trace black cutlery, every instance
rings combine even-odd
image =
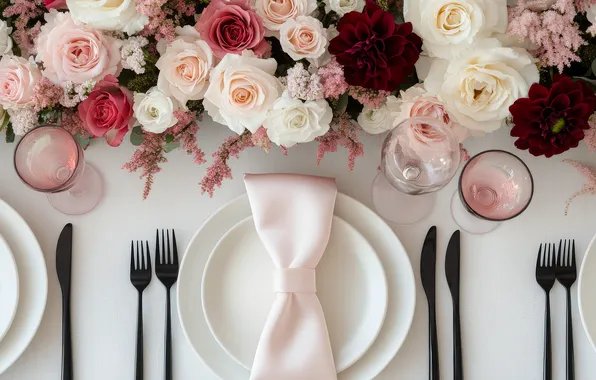
[[[62,380],[73,380],[72,344],[71,335],[71,311],[70,307],[71,289],[72,246],[73,229],[72,224],[68,223],[64,227],[59,237],[56,250],[56,268],[62,294]]]
[[[429,380],[440,380],[439,368],[438,341],[436,319],[436,305],[435,298],[436,276],[436,227],[434,226],[429,229],[422,248],[420,270],[422,284],[427,297],[429,313]]]
[[[574,365],[574,353],[571,298],[571,289],[577,278],[577,270],[575,252],[575,244],[574,240],[561,240],[559,244],[557,264],[556,275],[557,280],[566,288],[567,308],[567,330],[566,334],[567,338],[566,347],[566,380],[575,380]]]
[[[454,232],[448,244],[446,255],[445,268],[446,279],[452,296],[453,306],[453,341],[454,363],[454,380],[464,380],[463,370],[461,334],[460,313],[460,230]]]
[[[143,338],[143,292],[150,283],[152,277],[151,258],[149,248],[149,243],[145,241],[146,249],[146,253],[142,242],[137,241],[136,246],[136,253],[133,241],[131,243],[130,279],[132,284],[138,291],[138,316],[137,325],[136,356],[135,380],[143,380],[144,374],[144,361]]]
[[[173,380],[172,369],[172,347],[171,343],[172,339],[171,328],[171,313],[170,290],[177,280],[179,268],[177,245],[174,230],[172,230],[172,246],[170,243],[170,238],[169,231],[161,230],[161,250],[160,247],[160,235],[158,229],[156,239],[156,275],[166,288],[167,296],[165,351],[165,380]]]
[[[543,380],[552,380],[552,359],[551,336],[551,325],[550,302],[550,291],[554,285],[556,273],[555,257],[556,255],[554,244],[541,244],[539,250],[536,267],[536,280],[545,292],[546,297],[545,306],[544,339],[544,371]]]

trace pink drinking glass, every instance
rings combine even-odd
[[[451,209],[454,220],[463,230],[475,234],[480,234],[492,231],[504,221],[515,218],[525,211],[529,205],[533,196],[534,187],[531,172],[527,166],[520,158],[513,154],[502,150],[489,150],[472,157],[465,165],[460,176],[458,190],[454,195],[451,202]]]
[[[91,211],[100,201],[103,191],[103,184],[101,178],[95,169],[85,164],[83,150],[76,140],[69,132],[62,128],[54,125],[42,125],[25,134],[17,145],[14,156],[14,163],[17,174],[26,185],[37,191],[47,193],[50,203],[60,212],[70,215],[80,215]]]
[[[378,214],[391,223],[399,225],[406,225],[415,223],[425,218],[432,212],[435,202],[435,192],[445,186],[454,176],[459,166],[460,158],[459,143],[451,128],[438,119],[421,117],[406,119],[388,134],[383,144],[382,150],[381,171],[374,180],[372,188],[372,198],[374,206]]]

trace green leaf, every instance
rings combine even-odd
[[[587,85],[589,87],[594,91],[596,92],[596,80],[591,79],[584,77],[572,77],[572,80],[575,81],[580,81]]]
[[[7,126],[6,133],[6,141],[7,143],[11,143],[14,142],[15,138],[15,134],[12,127],[12,124],[9,122]]]
[[[83,135],[79,133],[78,132],[75,136],[75,137],[80,145],[81,145],[82,149],[86,149],[90,144],[91,139],[90,138],[88,135]]]
[[[596,58],[592,63],[591,68],[592,73],[595,77],[596,75]]]
[[[164,145],[163,148],[166,153],[168,153],[180,147],[180,143],[178,142],[171,142]]]
[[[337,114],[343,114],[347,108],[348,102],[349,97],[347,93],[343,93],[345,94],[340,95],[334,108]]]
[[[133,146],[137,146],[141,145],[144,140],[144,135],[142,130],[140,126],[135,126],[137,127],[134,127],[131,133],[130,138],[131,143]]]
[[[174,136],[170,134],[167,134],[165,139],[167,144],[173,143],[171,142],[174,140]]]
[[[2,118],[0,121],[0,131],[4,130],[4,129],[7,125],[9,122],[10,118],[8,114],[8,112],[4,111]]]

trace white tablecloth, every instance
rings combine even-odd
[[[41,380],[60,379],[61,299],[55,268],[55,247],[59,233],[65,223],[73,222],[75,235],[73,271],[72,318],[75,379],[83,380],[127,380],[133,378],[134,371],[137,295],[129,280],[129,248],[131,239],[147,239],[153,244],[156,228],[175,228],[182,253],[195,232],[207,217],[226,202],[244,192],[242,172],[293,172],[336,177],[339,190],[371,206],[370,187],[377,170],[381,137],[364,137],[366,156],[357,160],[355,171],[348,171],[345,151],[329,155],[316,167],[316,143],[291,149],[287,157],[275,150],[268,154],[258,149],[249,150],[232,162],[235,178],[226,182],[213,198],[200,194],[199,182],[206,166],[197,166],[182,152],[170,153],[161,173],[156,175],[152,193],[146,201],[141,200],[143,181],[121,169],[134,150],[128,142],[116,150],[99,141],[86,152],[87,160],[99,170],[105,181],[105,197],[97,209],[85,216],[69,217],[54,211],[44,195],[28,189],[17,179],[12,162],[14,146],[0,143],[0,197],[14,207],[28,222],[39,239],[48,264],[49,290],[47,309],[36,337],[19,361],[1,376],[0,380]],[[596,197],[581,197],[572,204],[569,216],[564,216],[565,202],[585,181],[570,165],[561,162],[563,157],[596,162],[584,146],[555,159],[536,158],[516,150],[504,128],[493,135],[465,143],[472,155],[488,148],[499,148],[516,152],[527,162],[534,176],[536,191],[532,204],[522,216],[506,223],[493,232],[478,236],[462,234],[462,326],[465,375],[470,380],[540,380],[542,376],[544,293],[535,282],[534,274],[537,249],[540,242],[575,237],[580,260],[596,229]],[[451,299],[444,275],[444,252],[450,235],[457,227],[450,215],[450,199],[456,188],[455,180],[439,193],[435,210],[431,217],[411,227],[396,227],[395,231],[409,252],[417,280],[417,302],[415,319],[408,337],[400,352],[378,379],[428,379],[427,304],[419,279],[420,246],[430,225],[438,225],[438,320],[442,379],[452,379],[452,317]],[[163,379],[163,345],[165,314],[164,286],[155,278],[145,293],[145,358],[147,380]],[[196,356],[184,337],[175,310],[173,318],[174,376],[177,380],[217,380]],[[562,287],[557,285],[552,294],[554,379],[563,379],[565,367],[565,299]],[[583,332],[574,292],[576,379],[596,380],[596,355]],[[202,146],[209,156],[229,132],[222,126],[205,121],[199,135]]]

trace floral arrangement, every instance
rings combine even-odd
[[[596,0],[518,0],[507,4],[507,0],[71,0],[0,0],[0,127],[9,142],[42,123],[57,123],[72,133],[84,147],[102,136],[114,148],[128,138],[137,149],[124,168],[145,178],[144,198],[149,194],[155,175],[167,160],[167,153],[178,148],[185,150],[198,165],[208,162],[196,139],[200,123],[205,114],[232,133],[215,152],[200,186],[210,196],[232,174],[228,161],[250,147],[287,150],[299,143],[318,143],[317,162],[341,146],[349,151],[348,166],[352,168],[357,157],[364,154],[359,134],[379,134],[390,130],[408,117],[429,116],[444,120],[462,144],[468,136],[481,136],[507,125],[518,148],[549,157],[575,147],[583,140],[596,149],[596,60]]]

